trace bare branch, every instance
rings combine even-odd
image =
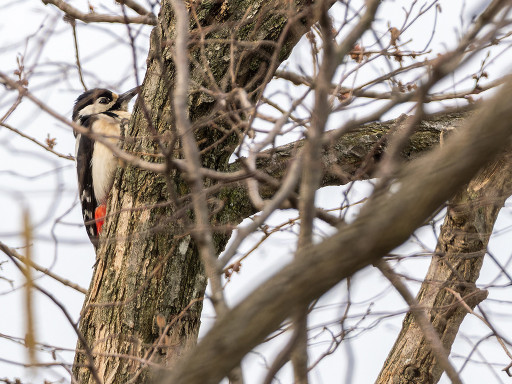
[[[476,95],[499,86],[506,82],[512,75],[507,75],[480,86],[451,93],[433,94],[428,94],[422,102],[427,103],[453,99],[468,99],[469,96]],[[372,99],[389,100],[396,96],[396,92],[381,92],[369,90],[362,87],[352,88],[340,87],[334,84],[330,85],[331,92],[337,91],[334,96],[342,98],[349,96],[368,98]],[[310,88],[315,89],[316,83],[313,78],[288,71],[280,71],[276,71],[276,77],[287,80],[296,85],[305,85]],[[412,67],[416,68],[425,66],[425,63],[415,63]],[[391,72],[387,74],[390,78],[395,73]],[[380,82],[376,80],[372,85]],[[399,69],[403,71],[404,67]]]
[[[83,288],[69,280],[62,277],[52,272],[48,269],[39,265],[20,254],[13,249],[9,247],[4,243],[0,242],[0,248],[5,254],[15,258],[23,263],[28,266],[50,277],[66,286],[67,286],[81,293],[86,294],[87,290]]]
[[[507,348],[503,339],[498,333],[494,327],[482,316],[474,312],[473,310],[466,302],[459,292],[457,292],[452,289],[447,287],[446,289],[450,292],[465,309],[469,313],[473,315],[483,322],[488,328],[490,328],[493,333],[504,351],[512,361],[512,354]],[[506,371],[506,367],[504,370]]]
[[[189,82],[188,55],[187,51],[188,37],[188,15],[185,5],[179,0],[173,0],[172,3],[177,19],[176,25],[177,33],[175,54],[173,58],[177,69],[176,89],[174,93],[174,103],[177,129],[180,134],[186,161],[187,170],[185,176],[191,186],[196,225],[193,235],[197,243],[204,266],[212,287],[212,302],[218,314],[223,315],[227,309],[223,293],[220,275],[222,270],[217,267],[217,262],[210,225],[208,207],[201,174],[201,161],[199,152],[187,114],[187,102]]]
[[[72,28],[74,44],[76,64],[79,76],[80,81],[85,91],[88,89],[86,85],[83,77],[82,68],[80,60],[78,44],[78,41],[76,29],[76,22],[74,18],[68,17],[66,14],[65,20],[68,21]]]
[[[54,150],[47,145],[44,144],[40,142],[36,139],[9,125],[5,123],[1,123],[0,125],[21,136],[31,141],[42,148],[56,155],[61,158],[74,161],[74,156],[69,155],[65,155]]]
[[[90,13],[84,13],[73,7],[64,1],[62,0],[41,0],[45,5],[52,4],[58,8],[70,17],[80,20],[86,23],[102,22],[109,23],[119,23],[126,24],[128,23],[139,24],[156,25],[156,17],[152,14],[147,14],[143,16],[130,17],[126,18],[123,16],[118,16],[99,14],[94,12]]]
[[[136,12],[140,15],[144,16],[152,14],[150,12],[150,11],[145,8],[134,0],[115,0],[118,4],[124,5],[130,8]]]

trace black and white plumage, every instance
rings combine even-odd
[[[82,207],[83,220],[92,243],[96,246],[98,234],[101,230],[107,198],[113,183],[118,161],[110,149],[99,141],[96,141],[84,133],[74,132],[76,139],[76,160],[78,181],[79,197]],[[118,95],[110,90],[98,88],[87,91],[78,97],[75,103],[72,116],[73,121],[93,133],[102,137],[113,144],[117,144],[121,136],[121,125],[130,119],[131,114],[127,110],[129,101],[139,92],[139,86],[125,93]],[[98,218],[98,212],[104,213]]]

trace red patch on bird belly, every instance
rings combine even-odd
[[[95,211],[95,218],[97,231],[98,235],[101,233],[103,224],[104,224],[104,219],[106,215],[106,206],[107,205],[103,204],[99,206],[98,206]]]

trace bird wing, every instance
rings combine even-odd
[[[79,197],[82,207],[82,213],[87,232],[94,245],[97,241],[97,232],[94,220],[94,212],[98,205],[96,197],[94,193],[93,184],[91,163],[94,143],[94,141],[85,135],[79,134],[77,137],[77,147],[76,151],[77,171],[79,190]]]

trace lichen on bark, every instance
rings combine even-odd
[[[125,168],[118,171],[108,207],[108,215],[97,256],[93,279],[81,313],[80,330],[93,351],[94,361],[90,362],[83,352],[83,345],[78,342],[73,371],[79,383],[94,383],[88,364],[94,364],[98,374],[106,383],[147,382],[150,378],[148,365],[140,362],[153,354],[152,362],[170,365],[197,339],[206,280],[196,247],[189,235],[190,214],[177,215],[177,205],[187,205],[188,185],[177,170],[170,169],[166,178],[125,164]],[[213,45],[206,45],[208,64],[221,92],[228,92],[234,87],[244,87],[256,97],[265,78],[260,69],[276,66],[287,56],[305,29],[283,32],[287,24],[282,17],[278,24],[273,22],[279,13],[263,12],[269,8],[285,12],[291,4],[260,1],[231,2],[219,21],[211,15],[218,2],[204,2],[195,9],[202,25],[218,29],[209,36],[230,36],[230,28],[242,22],[246,27],[234,39],[251,41],[255,44],[236,47],[235,62],[251,57],[251,66],[241,69],[234,85],[225,80],[231,61],[224,59],[228,41],[221,50],[215,50]],[[124,149],[141,154],[146,160],[164,162],[166,158],[150,155],[161,152],[166,156],[180,156],[175,135],[172,105],[175,70],[173,61],[174,15],[169,1],[163,1],[157,24],[152,33],[147,72],[142,91],[124,140]],[[188,114],[195,128],[196,139],[203,150],[203,166],[218,170],[226,170],[229,158],[240,137],[233,132],[226,139],[225,131],[231,128],[217,114],[215,99],[194,91],[198,85],[208,87],[208,77],[204,75],[200,47],[191,44],[189,53],[191,70],[191,85]],[[220,252],[227,242],[228,234],[215,234],[215,251]],[[226,223],[234,218],[224,213],[212,216],[212,223]],[[165,337],[161,337],[163,330],[156,322],[157,317],[172,325]],[[287,45],[277,46],[274,41],[281,36]],[[263,50],[257,42],[263,39],[270,42]],[[252,21],[246,21],[248,7],[253,10]],[[295,6],[303,10],[308,3],[298,1]],[[197,26],[190,32],[198,34]],[[182,201],[172,201],[173,197]]]

